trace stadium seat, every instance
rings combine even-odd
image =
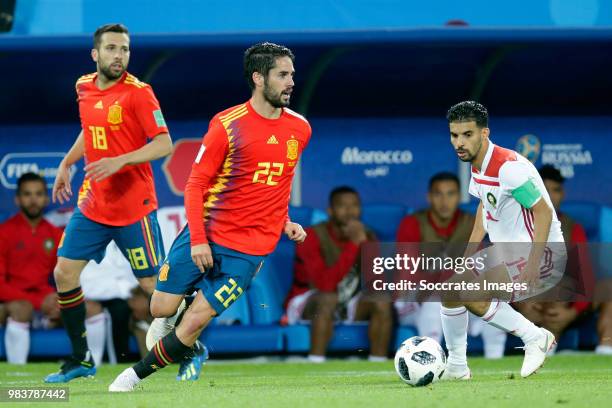
[[[396,231],[401,221],[405,214],[405,207],[401,205],[389,204],[369,204],[362,207],[362,219],[365,224],[374,230],[378,238],[382,242],[394,242],[396,238]]]
[[[283,351],[283,334],[280,326],[276,325],[223,326],[218,325],[209,328],[203,332],[200,338],[206,345],[211,355],[220,354],[261,353],[277,353]]]
[[[226,310],[220,316],[213,319],[212,324],[215,325],[249,325],[252,321],[249,305],[248,298],[244,293]]]
[[[612,207],[603,207],[601,211],[600,226],[600,238],[601,242],[606,243],[612,243]]]
[[[313,209],[309,207],[300,206],[302,207],[289,206],[289,216],[292,221],[297,223],[305,227],[311,225]]]
[[[571,217],[576,221],[582,224],[585,229],[589,241],[593,241],[597,242],[600,241],[600,226],[602,211],[602,205],[589,202],[579,202],[566,202],[561,205],[561,211]]]
[[[271,324],[278,323],[283,313],[283,303],[285,298],[286,292],[282,291],[278,273],[276,273],[276,268],[274,262],[264,262],[264,265],[251,283],[251,285],[247,292],[248,301],[253,324]]]
[[[283,301],[291,286],[293,277],[293,267],[295,255],[295,243],[288,241],[280,241],[274,252],[270,254],[264,263],[264,265],[269,264],[273,264],[274,268],[271,270],[274,274],[279,288],[279,291],[282,295]]]
[[[459,209],[467,213],[473,214],[475,215],[479,204],[479,200],[471,200],[471,201],[467,203],[463,203],[459,205]]]
[[[328,220],[329,217],[326,211],[321,209],[317,208],[313,209],[310,225],[314,225]]]

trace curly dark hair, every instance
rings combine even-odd
[[[478,127],[483,128],[488,127],[488,113],[486,108],[480,103],[473,101],[464,101],[452,106],[448,111],[446,117],[449,123],[456,122],[464,122],[475,121]]]

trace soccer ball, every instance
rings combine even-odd
[[[413,386],[423,386],[437,381],[442,375],[446,367],[446,356],[441,346],[433,339],[429,337],[419,336],[414,336],[402,342],[395,355],[394,361],[396,372],[403,381]]]

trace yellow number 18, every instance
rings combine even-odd
[[[93,145],[94,149],[104,150],[108,149],[105,127],[89,126],[89,129],[91,132],[93,140]]]

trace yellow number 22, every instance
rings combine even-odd
[[[278,184],[278,181],[273,180],[273,176],[279,176],[282,174],[284,167],[284,163],[270,162],[259,162],[258,165],[259,169],[255,171],[253,178],[253,183],[260,183],[269,185],[274,186]],[[264,176],[260,179],[259,175]]]

